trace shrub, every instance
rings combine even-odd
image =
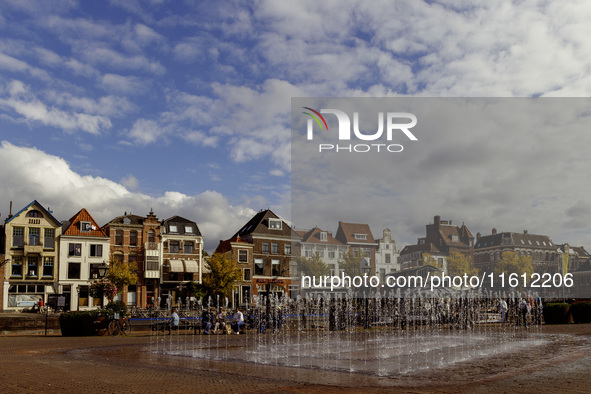
[[[62,313],[59,319],[62,336],[73,336],[96,335],[96,331],[95,320],[101,316],[106,316],[111,312],[104,310],[92,310],[90,311],[74,311]]]
[[[119,313],[121,317],[126,316],[128,312],[128,309],[125,303],[121,301],[111,301],[106,307],[106,309],[111,311],[113,312],[117,312]]]
[[[571,305],[570,310],[572,314],[573,319],[574,323],[591,323],[591,302],[587,301],[581,301],[583,302],[578,302]]]
[[[570,305],[566,303],[549,303],[544,305],[543,312],[544,320],[546,324],[564,324],[569,323],[569,311]]]

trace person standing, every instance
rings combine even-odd
[[[499,307],[499,311],[501,315],[501,323],[505,325],[506,321],[508,307],[507,303],[504,298],[501,298],[500,300]]]
[[[210,329],[212,325],[212,321],[211,323],[212,317],[210,311],[207,309],[205,309],[202,314],[202,327],[204,330],[204,334],[209,335],[210,333]]]
[[[168,324],[168,328],[169,334],[172,334],[172,329],[178,329],[180,323],[180,319],[178,314],[176,313],[176,309],[172,308],[171,313],[172,311],[171,316]]]

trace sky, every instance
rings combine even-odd
[[[52,210],[58,219],[67,220],[84,206],[101,225],[125,212],[144,215],[152,209],[161,220],[177,214],[198,222],[207,250],[212,251],[219,241],[233,235],[257,210],[269,208],[298,226],[291,216],[291,97],[588,97],[591,90],[589,26],[591,6],[588,2],[530,1],[297,1],[212,2],[151,0],[69,1],[0,0],[0,211],[4,220],[12,200],[14,213],[35,199]],[[465,221],[472,231],[490,232],[492,212],[483,212],[467,199],[461,208],[439,212],[427,201],[391,217],[390,225],[377,213],[368,211],[365,220],[379,236],[384,226],[398,229],[392,234],[400,244],[415,242],[434,215]],[[591,209],[582,195],[577,200],[554,204],[563,210],[540,213],[551,226],[537,226],[556,242],[588,245],[585,220]],[[578,231],[570,232],[550,215],[573,215]],[[507,218],[498,218],[493,225],[503,231],[523,231]],[[578,172],[575,180],[564,186],[574,189],[584,184],[584,172]],[[317,224],[334,232],[337,222]],[[473,178],[465,177],[460,188],[473,184]],[[467,166],[479,156],[462,157]],[[557,177],[570,173],[563,167],[556,170]]]

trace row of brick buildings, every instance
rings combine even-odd
[[[186,284],[192,281],[200,284],[204,275],[203,238],[196,222],[177,216],[160,221],[151,210],[145,217],[127,213],[99,226],[85,208],[66,221],[58,221],[50,210],[34,201],[13,215],[9,214],[1,229],[1,276],[4,280],[0,297],[3,310],[18,310],[52,294],[64,294],[67,309],[91,308],[103,302],[89,296],[89,286],[99,275],[99,269],[113,260],[138,263],[138,284],[126,287],[118,297],[129,305],[144,307],[187,304],[189,294]],[[474,237],[465,224],[458,226],[435,215],[433,223],[426,225],[426,236],[418,239],[417,244],[406,246],[399,252],[389,229],[383,229],[381,239],[375,239],[368,224],[339,222],[335,233],[317,227],[305,230],[293,228],[269,209],[259,211],[229,239],[220,241],[215,252],[224,254],[241,269],[241,278],[235,285],[231,300],[232,305],[249,305],[256,295],[294,296],[299,293],[299,276],[296,257],[311,257],[317,253],[328,266],[332,275],[339,275],[342,270],[340,266],[344,253],[364,256],[360,263],[361,272],[384,277],[390,274],[401,274],[425,265],[427,254],[445,268],[447,256],[456,251],[468,255],[478,269],[491,272],[506,250],[531,257],[536,272],[561,272],[563,262],[567,262],[569,273],[589,269],[589,276],[579,276],[578,281],[591,283],[591,257],[583,247],[572,247],[567,244],[555,245],[547,235],[493,231],[490,235]]]

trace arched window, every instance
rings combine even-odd
[[[30,217],[39,218],[43,217],[40,211],[36,210],[32,210],[27,213],[27,217]]]
[[[137,234],[138,234],[136,230],[132,230],[131,232],[130,230],[130,245],[137,245]]]

